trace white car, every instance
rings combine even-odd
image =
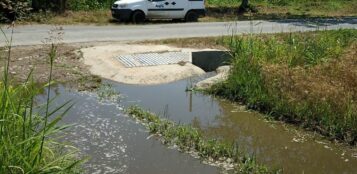
[[[204,16],[206,11],[205,9],[204,0],[117,0],[113,5],[111,9],[113,17],[118,20],[123,21],[131,21],[134,23],[141,23],[145,21],[145,19],[182,19],[188,22],[193,22],[197,21],[199,17]]]

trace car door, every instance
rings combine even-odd
[[[148,13],[147,17],[150,18],[167,18],[167,13],[166,9],[165,9],[168,3],[167,0],[148,0]]]
[[[188,0],[167,0],[168,4],[166,7],[167,8],[167,12],[168,18],[176,19],[180,18],[184,18],[185,15],[187,11],[189,4],[188,5]]]

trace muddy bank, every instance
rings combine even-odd
[[[77,45],[59,45],[57,51],[57,57],[54,62],[53,77],[54,81],[63,83],[65,82],[80,90],[96,88],[101,79],[97,76],[92,75],[88,69],[87,65],[84,65],[81,53],[77,50],[81,47]],[[25,81],[32,70],[33,70],[33,79],[38,83],[47,83],[49,74],[49,58],[48,54],[51,48],[43,45],[38,45],[36,46],[29,46],[13,47],[11,53],[10,66],[9,70],[11,79],[14,79],[13,83],[20,83]],[[8,52],[2,49],[0,51],[1,57],[0,55],[1,62],[0,67],[0,71],[3,72],[4,68],[4,59]],[[0,78],[3,74],[1,72]]]
[[[190,77],[204,74],[204,71],[188,62],[178,64],[164,65],[140,67],[127,68],[119,61],[114,57],[121,55],[155,52],[162,52],[177,51],[188,52],[193,50],[191,49],[180,48],[161,45],[145,45],[111,44],[109,45],[92,47],[81,49],[84,59],[84,63],[90,67],[90,73],[115,81],[128,84],[132,84],[149,85],[167,83]]]

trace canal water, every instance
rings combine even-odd
[[[187,88],[203,77],[197,77],[166,84],[150,86],[127,85],[109,81],[102,82],[111,85],[113,90],[119,93],[119,97],[113,101],[100,100],[96,93],[84,92],[77,92],[60,85],[52,91],[52,96],[57,96],[54,102],[58,105],[70,99],[76,103],[64,121],[69,124],[76,123],[66,137],[66,141],[72,142],[81,152],[82,156],[89,156],[90,160],[85,164],[86,172],[91,173],[146,173],[150,174],[179,173],[200,173],[204,174],[219,173],[220,169],[200,163],[199,159],[195,159],[188,155],[166,147],[154,138],[150,138],[149,134],[145,128],[134,121],[123,112],[124,108],[133,105],[137,105],[181,124],[190,124],[202,130],[206,136],[222,139],[233,140],[249,153],[256,156],[258,161],[271,167],[282,168],[285,173],[357,173],[357,149],[332,143],[314,134],[283,123],[269,121],[258,113],[245,111],[244,107],[221,99],[199,93],[186,92]]]

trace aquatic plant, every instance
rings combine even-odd
[[[120,97],[120,93],[115,90],[111,84],[101,84],[97,90],[97,92],[96,90],[98,96],[100,100],[116,100]]]
[[[83,161],[77,158],[77,149],[69,144],[62,143],[58,140],[62,134],[63,130],[69,127],[69,125],[60,125],[59,123],[65,114],[68,112],[72,105],[70,101],[63,104],[57,108],[51,107],[52,103],[50,96],[52,82],[52,69],[54,60],[56,57],[56,45],[51,43],[49,54],[49,68],[50,74],[48,83],[42,86],[35,83],[31,72],[28,76],[27,80],[20,84],[11,84],[11,78],[9,72],[11,63],[12,36],[8,39],[1,28],[0,28],[6,40],[6,44],[5,48],[0,55],[4,64],[4,69],[0,83],[0,152],[0,173],[26,173],[30,174],[47,173],[78,173],[81,171],[76,167]],[[35,102],[36,96],[47,90],[47,99],[45,104],[41,105]]]
[[[171,121],[159,117],[136,106],[131,106],[126,111],[130,116],[136,119],[147,127],[151,133],[158,136],[162,143],[171,146],[177,146],[180,150],[197,156],[213,165],[222,167],[226,169],[232,169],[236,173],[279,173],[281,170],[272,170],[263,165],[257,163],[255,158],[243,153],[235,143],[223,142],[216,139],[207,139],[196,129],[189,125],[185,125],[177,124]]]

